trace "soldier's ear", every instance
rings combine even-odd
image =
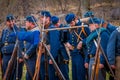
[[[46,18],[49,20],[51,20],[51,18],[49,17]]]
[[[31,25],[34,23],[30,22],[28,23]]]
[[[35,25],[35,23],[30,23],[33,25]]]

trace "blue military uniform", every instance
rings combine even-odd
[[[52,55],[55,60],[56,61],[57,61],[58,51],[59,53],[60,46],[59,35],[60,37],[59,31],[55,30],[56,31],[52,31],[48,32],[49,36],[50,50],[50,51]],[[51,80],[55,79],[53,80],[57,80],[57,77],[56,72],[53,66],[53,64],[50,64],[49,67],[49,77],[50,75],[49,79]],[[52,25],[50,28],[54,28],[56,27]],[[52,73],[52,74],[51,75],[51,73]]]
[[[3,61],[3,66],[2,64],[3,72],[3,76],[5,74],[8,64],[9,61],[11,57],[14,47],[16,40],[16,36],[9,36],[14,33],[16,33],[13,31],[18,31],[18,29],[16,25],[13,25],[13,28],[8,27],[3,30],[2,32],[1,41],[0,39],[1,43],[0,49],[2,54],[3,54],[3,59],[2,57]],[[15,19],[14,18],[13,15],[9,14],[8,16],[7,14],[6,21],[10,21]],[[15,79],[15,69],[16,71],[15,66],[17,65],[13,66],[14,67],[12,71],[12,73],[10,79],[13,79],[11,80]]]
[[[43,52],[41,57],[40,64],[40,77],[39,75],[40,79],[41,80],[45,80],[45,57]]]
[[[113,32],[110,37],[109,40],[107,48],[107,55],[110,65],[115,65],[115,57],[120,55],[119,46],[120,45],[119,42],[120,38],[119,37],[119,28],[118,28],[114,31]]]
[[[104,23],[105,24],[107,25],[105,26],[108,31],[110,34],[115,30],[116,30],[116,27],[108,22],[106,22],[102,19],[100,19],[104,27]],[[110,76],[109,79],[110,80],[114,80],[114,77]],[[107,68],[106,67],[106,69],[107,69]],[[113,71],[114,73],[114,70]]]
[[[119,69],[120,61],[120,46],[119,48],[120,44],[120,27],[117,28],[117,29],[113,31],[109,39],[109,41],[107,47],[107,54],[108,60],[110,64],[110,65],[114,65],[116,68],[112,70],[115,70],[115,75],[117,80],[119,80],[120,79],[119,74],[120,76],[120,67]]]
[[[54,65],[49,64],[48,67],[48,73],[45,72],[45,57],[44,59],[45,55],[46,54],[48,53],[43,53],[41,57],[41,62],[40,75],[40,79],[43,80],[45,79],[45,75],[48,75],[50,80],[54,80],[53,79],[55,80],[56,78],[55,74],[55,70],[53,66]],[[51,15],[49,11],[43,11],[39,14],[42,15],[40,16],[47,17],[51,18]],[[50,38],[49,33],[49,32],[45,34],[45,43],[48,45],[50,45],[50,41],[49,36]],[[45,28],[50,28],[52,24],[50,23],[46,26],[43,27]],[[51,73],[52,73],[52,74],[51,75]]]
[[[18,62],[18,71],[15,71],[19,73],[17,74],[16,75],[16,79],[21,80],[22,76],[23,68],[24,62]],[[19,41],[18,54],[19,55],[17,55],[19,59],[23,59],[22,54],[21,56],[22,52],[23,50],[24,52],[23,48],[24,50],[24,46],[22,41]],[[17,70],[17,69],[16,68],[16,70]]]
[[[111,34],[115,29],[116,31],[116,26],[113,25],[108,22],[106,22],[102,19],[100,19],[100,20],[102,24],[106,23],[107,24],[106,28],[109,32]]]
[[[54,34],[56,33],[56,36],[52,35],[54,38],[56,38],[54,39],[56,42],[54,42],[54,44],[58,44],[59,49],[57,51],[59,52],[56,53],[57,54],[57,63],[64,77],[65,77],[66,80],[69,80],[69,75],[68,76],[69,68],[68,69],[69,57],[66,51],[65,46],[64,47],[65,39],[64,38],[65,38],[65,34],[64,33],[65,31],[58,31],[56,30],[56,32],[54,32]],[[51,18],[51,21],[53,25],[56,25],[59,22],[59,18],[57,16],[54,16]],[[57,27],[63,27],[63,25],[62,24]],[[54,46],[55,48],[56,46]],[[67,37],[67,36],[66,37]],[[67,38],[66,38],[67,39]],[[56,39],[56,40],[55,39]],[[59,44],[58,43],[59,43]]]
[[[111,33],[117,28],[113,25],[109,23],[107,25],[107,30]]]
[[[26,41],[19,41],[19,45],[18,45],[18,55],[17,55],[19,59],[23,59],[23,55],[22,55],[22,52],[25,52],[27,50],[25,48]],[[18,65],[18,74],[17,75],[19,75],[17,76],[18,77],[18,80],[21,80],[22,77],[22,73],[23,73],[23,65],[24,65],[24,61],[23,62],[19,62],[19,65]],[[23,31],[26,31],[26,29],[25,28],[21,28],[20,26],[19,31],[17,32],[17,36],[19,35],[19,32],[23,32]],[[22,36],[24,36],[22,35]],[[18,38],[18,37],[17,37]],[[16,79],[17,79],[17,78]]]
[[[85,40],[87,36],[82,32],[80,36],[83,40],[80,40],[78,42],[78,38],[76,34],[76,33],[79,34],[82,30],[82,28],[80,28],[76,30],[74,31],[76,32],[72,31],[70,33],[68,42],[74,47],[74,48],[75,49],[70,51],[72,59],[72,80],[85,80],[85,73],[86,75],[85,71],[84,62],[84,58],[82,54],[83,51],[77,49],[77,46],[79,42],[80,41],[84,42],[83,43],[84,46],[86,41],[87,40]],[[75,17],[76,16],[72,13],[69,14],[68,13],[65,19],[68,24],[70,24],[72,20],[73,21]],[[90,31],[89,28],[84,28],[86,34],[89,35]],[[78,23],[77,22],[75,26],[77,26],[81,25],[80,19]]]
[[[100,39],[101,48],[102,46],[104,53],[105,51],[105,56],[106,54],[107,44],[109,37],[109,32],[104,28],[99,28],[97,29],[96,29],[93,31],[91,33],[88,37],[86,41],[87,46],[88,50],[88,55],[90,59],[89,62],[89,77],[91,80],[92,68],[93,63],[94,64],[96,52],[96,47],[94,41],[95,40],[98,38],[98,34],[100,30],[100,34],[101,40]],[[103,69],[105,68],[99,70],[99,72],[98,79],[101,80],[105,80],[106,76],[105,77],[106,73],[105,70]],[[93,24],[93,22],[96,24],[100,24],[101,22],[96,18],[95,17],[92,21],[91,18],[89,22],[91,24]],[[103,55],[101,53],[100,56],[100,64],[106,65],[105,64],[105,60]]]
[[[32,73],[32,77],[28,71],[27,70],[26,76],[26,80],[32,80],[32,78],[34,74],[36,62],[37,54],[36,56],[36,51],[39,41],[39,33],[40,35],[39,28],[38,27],[34,27],[33,29],[26,31],[28,32],[24,31],[18,33],[18,39],[21,41],[26,41],[26,42],[25,46],[26,50],[24,55],[28,56],[28,59],[26,59],[27,66],[28,66],[31,73]],[[35,24],[36,20],[33,16],[27,16],[26,18],[26,22],[27,21],[31,22]]]

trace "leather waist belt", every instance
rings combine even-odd
[[[9,43],[5,42],[4,45],[5,46],[9,45],[10,44],[16,44],[14,43]]]

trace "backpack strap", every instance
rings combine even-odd
[[[82,23],[82,28],[80,33],[83,33],[87,38],[87,32],[86,34],[85,29]]]

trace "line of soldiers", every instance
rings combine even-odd
[[[37,25],[37,21],[35,17],[31,15],[27,16],[25,20],[25,28],[16,26],[14,16],[10,14],[6,16],[6,26],[4,30],[2,31],[2,35],[0,39],[0,49],[2,57],[2,70],[3,78],[6,73],[6,70],[8,66],[10,58],[12,57],[12,52],[13,52],[16,41],[17,40],[19,41],[17,55],[17,63],[15,60],[12,71],[11,72],[7,78],[7,80],[13,80],[18,79],[16,80],[21,80],[23,69],[23,65],[25,64],[27,69],[26,76],[26,80],[32,80],[35,72],[35,68],[36,64],[37,56],[38,55],[37,50],[39,46],[39,44],[42,40],[43,37],[43,41],[46,45],[53,57],[66,80],[69,80],[69,66],[68,66],[70,58],[69,55],[69,51],[70,53],[72,64],[72,80],[92,80],[93,66],[94,64],[95,66],[95,59],[96,55],[97,47],[95,43],[98,39],[99,36],[100,38],[100,44],[105,54],[106,55],[111,67],[115,73],[115,76],[116,80],[120,80],[120,65],[119,63],[120,59],[119,54],[120,56],[120,46],[119,42],[120,38],[119,37],[120,31],[120,27],[116,28],[116,27],[107,22],[102,19],[95,17],[93,12],[89,11],[85,13],[84,17],[90,17],[88,21],[84,24],[88,25],[88,27],[84,27],[84,26],[78,17],[73,13],[68,13],[65,17],[66,25],[61,24],[59,17],[55,16],[52,16],[50,12],[48,11],[41,11],[40,14],[40,19],[39,17],[40,22],[44,27],[44,29],[62,28],[76,26],[81,26],[82,24],[82,27],[73,29],[65,30],[57,30],[49,31],[43,34],[40,29],[40,26]],[[39,77],[40,80],[44,80],[47,78],[45,78],[47,75],[49,80],[59,80],[58,74],[55,69],[53,65],[53,62],[49,56],[48,57],[47,61],[48,65],[48,74],[46,73],[45,66],[45,54],[46,52],[44,48],[41,52],[40,66]],[[98,76],[98,80],[106,80],[106,71],[110,71],[106,69],[106,63],[105,58],[101,52],[100,54],[99,59],[99,65],[98,70],[99,68]],[[110,80],[114,80],[114,76],[110,76]]]

